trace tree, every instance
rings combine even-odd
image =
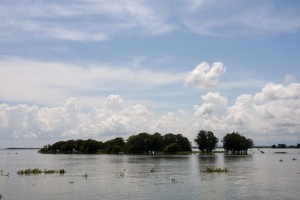
[[[286,144],[278,144],[278,146],[276,147],[281,148],[287,148]]]
[[[166,134],[163,136],[163,147],[165,147],[171,144],[176,143],[176,136],[174,134],[170,133]]]
[[[155,154],[157,152],[162,150],[163,146],[163,141],[162,136],[158,133],[154,133],[156,134],[150,135],[148,136],[145,141],[145,146],[146,144],[147,149],[150,153],[151,154]]]
[[[115,154],[119,154],[122,150],[125,144],[124,139],[120,137],[117,137],[117,138],[107,141],[104,143],[105,151],[105,153],[111,154],[109,153]]]
[[[191,146],[191,144],[189,140],[187,140],[189,139],[185,137],[180,134],[177,134],[176,137],[176,142],[179,146],[180,147],[180,151],[192,151]]]
[[[179,152],[180,151],[180,147],[177,143],[173,143],[169,145],[164,148],[164,151],[163,149],[164,154],[175,154]]]
[[[215,137],[213,133],[214,132],[209,131],[201,130],[198,134],[194,141],[197,143],[199,150],[203,151],[202,152],[206,151],[206,153],[211,153],[214,148],[215,150],[215,147],[218,142],[218,138]]]
[[[103,143],[101,142],[95,141],[97,140],[87,139],[89,140],[84,140],[80,148],[80,152],[86,154],[95,154],[99,149],[103,149]]]
[[[147,133],[140,133],[137,135],[133,135],[128,138],[127,141],[125,148],[126,152],[132,154],[148,154],[148,149],[146,143],[147,145],[147,139],[149,136],[149,134]]]
[[[237,132],[231,132],[233,133],[228,133],[223,139],[223,147],[226,151],[230,151],[233,154],[247,154],[248,149],[253,147],[254,144],[253,143],[252,139],[249,139],[241,135]]]

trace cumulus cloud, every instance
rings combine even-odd
[[[270,83],[263,88],[261,92],[256,94],[254,97],[254,101],[259,104],[262,103],[279,100],[295,100],[300,98],[300,84],[296,83],[292,83],[287,86],[286,87],[280,84]]]
[[[201,101],[199,101],[199,105],[195,105],[192,113],[185,110],[181,110],[159,114],[140,104],[129,105],[117,94],[108,96],[105,102],[100,107],[96,107],[88,111],[82,108],[76,99],[70,99],[61,106],[49,107],[40,107],[23,104],[14,105],[0,104],[0,141],[6,141],[10,140],[17,141],[25,140],[40,141],[40,145],[46,144],[42,141],[84,138],[92,138],[104,141],[116,137],[123,137],[126,139],[129,135],[136,134],[140,132],[180,133],[188,137],[192,142],[199,130],[203,129],[213,131],[220,140],[227,132],[238,131],[248,137],[253,138],[256,144],[268,144],[280,142],[286,142],[293,144],[299,139],[300,121],[300,106],[299,83],[292,83],[288,86],[284,86],[280,84],[271,83],[264,86],[261,91],[255,94],[243,94],[238,97],[233,105],[228,105],[228,98],[216,92],[209,92],[201,96]],[[115,109],[115,105],[119,105],[121,102],[122,106]]]
[[[220,62],[216,62],[211,65],[213,66],[210,66],[207,62],[203,62],[197,66],[193,71],[191,71],[185,79],[185,84],[188,85],[192,85],[197,86],[197,87],[202,89],[203,88],[213,87],[216,86],[219,78],[224,72],[225,74],[225,69],[224,64]]]
[[[242,95],[238,97],[235,104],[229,108],[228,123],[234,127],[237,125],[245,130],[245,131],[255,133],[256,137],[263,139],[270,137],[276,138],[283,141],[285,140],[299,137],[300,120],[300,111],[299,107],[300,99],[299,91],[300,83],[293,83],[285,87],[281,84],[269,83],[258,93],[253,96],[249,95]]]
[[[95,108],[88,112],[83,112],[76,99],[69,99],[63,106],[55,107],[41,107],[22,105],[10,106],[6,104],[0,104],[0,138],[5,139],[40,138],[38,139],[48,138],[49,139],[54,138],[58,139],[62,138],[66,139],[75,138],[97,138],[100,136],[103,138],[110,138],[114,136],[119,136],[124,134],[141,132],[149,129],[147,122],[151,117],[151,113],[145,106],[139,105],[130,106],[123,109],[117,110],[111,107],[104,106],[101,108]],[[109,105],[115,105],[115,101],[116,99],[118,104],[121,99],[120,95],[112,95],[107,98],[107,102],[113,103]]]
[[[119,96],[121,95],[110,95],[106,100],[105,102],[106,106],[112,109],[117,109],[121,107],[123,101],[121,97]]]

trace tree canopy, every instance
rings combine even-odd
[[[117,154],[121,153],[136,154],[154,154],[159,152],[163,152],[169,154],[175,154],[180,151],[191,151],[191,144],[188,139],[180,134],[174,135],[176,134],[169,133],[163,136],[159,133],[152,134],[144,133],[140,133],[137,135],[133,135],[129,137],[126,141],[120,137],[104,142],[88,139],[90,140],[76,140],[60,141],[53,144],[44,146],[40,151],[42,153],[77,153],[90,154],[97,153]]]
[[[76,140],[61,141],[57,142],[52,145],[50,145],[50,144],[43,147],[40,151],[42,153],[75,153],[92,154],[97,152],[97,150],[101,149],[105,148],[104,147],[103,143],[92,139],[84,140],[79,139],[79,140],[74,141]]]
[[[223,147],[226,151],[230,151],[233,154],[247,154],[248,149],[253,147],[254,143],[253,143],[252,139],[247,138],[241,135],[237,132],[231,132],[233,133],[228,133],[223,139]]]
[[[211,153],[214,148],[215,150],[215,147],[218,142],[218,138],[215,137],[213,133],[214,132],[209,131],[201,130],[198,134],[194,141],[198,145],[198,149],[202,151],[202,152],[206,151],[206,153]]]

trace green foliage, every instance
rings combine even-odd
[[[123,148],[125,144],[124,139],[120,137],[117,137],[117,138],[110,140],[104,143],[105,151],[103,152],[110,154],[118,154],[123,151]]]
[[[208,167],[205,169],[200,171],[207,173],[226,173],[230,171],[226,168],[212,168]]]
[[[126,152],[132,154],[148,154],[148,150],[149,151],[146,144],[147,144],[147,139],[149,136],[149,134],[145,133],[139,133],[138,135],[134,135],[130,136],[127,140],[126,148]]]
[[[137,154],[156,154],[163,151],[171,153],[169,145],[176,143],[177,150],[173,152],[187,152],[191,151],[191,144],[188,139],[180,134],[175,135],[171,133],[162,136],[158,132],[152,135],[147,133],[140,133],[137,135],[133,135],[128,138],[126,142],[120,137],[107,141],[105,143],[97,141],[91,139],[85,140],[75,140],[61,141],[57,142],[52,145],[46,145],[38,152],[43,153],[71,153],[90,154],[99,153],[118,154],[122,153]]]
[[[164,148],[163,152],[166,154],[176,154],[180,151],[180,147],[177,143],[173,143],[169,145]]]
[[[199,150],[201,150],[203,152],[210,153],[214,150],[216,145],[218,142],[218,138],[215,137],[213,133],[214,132],[209,131],[201,130],[198,134],[194,141],[198,146]]]
[[[156,133],[152,135],[148,135],[148,137],[146,139],[145,144],[147,148],[147,150],[153,153],[155,153],[162,150],[163,148],[163,137],[158,133]]]
[[[57,142],[52,145],[47,145],[42,148],[39,152],[44,153],[78,153],[93,154],[104,147],[102,142],[100,142],[90,139],[86,140],[76,140],[61,141]]]
[[[32,169],[23,169],[18,171],[17,174],[20,175],[30,175],[45,174],[53,174],[57,173],[60,174],[64,174],[67,172],[63,169],[57,170],[52,170],[54,169],[49,170],[45,169],[43,170],[36,168]]]
[[[176,142],[180,147],[180,151],[187,152],[192,150],[191,148],[191,144],[189,140],[185,137],[184,138],[181,134],[177,134],[176,137]]]
[[[233,154],[247,154],[248,149],[253,147],[254,144],[253,143],[252,139],[249,139],[241,135],[237,132],[231,132],[233,133],[228,133],[223,139],[223,147],[226,151],[230,151]]]

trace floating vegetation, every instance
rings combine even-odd
[[[207,173],[226,173],[230,171],[226,168],[212,168],[208,167],[205,169],[200,171]]]
[[[4,170],[0,170],[0,174],[1,176],[5,176],[9,177],[9,173],[5,174],[3,174],[4,172]]]
[[[86,172],[82,177],[85,177],[87,180],[88,175]]]
[[[120,174],[121,177],[124,177],[125,175],[125,173],[126,169],[124,169]]]
[[[275,152],[275,154],[286,154],[288,152]]]
[[[152,173],[153,173],[157,171],[152,168],[150,171]]]
[[[177,179],[176,178],[172,178],[171,181],[173,183],[177,183]]]
[[[30,175],[45,174],[56,174],[54,173],[60,174],[64,174],[67,172],[63,169],[57,170],[52,170],[54,169],[49,170],[45,169],[43,170],[36,168],[32,169],[23,169],[18,171],[17,174],[20,175]]]

